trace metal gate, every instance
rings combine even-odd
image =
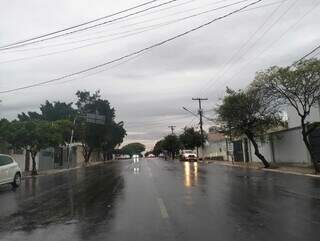
[[[233,149],[234,159],[235,161],[242,162],[244,161],[243,153],[242,140],[237,140],[239,141],[233,141],[233,145],[234,151]]]
[[[313,154],[317,161],[320,162],[320,129],[317,129],[311,133],[309,137],[310,142]]]

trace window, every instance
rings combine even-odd
[[[9,156],[0,156],[0,166],[8,165],[9,164],[13,163],[12,157],[11,159]]]

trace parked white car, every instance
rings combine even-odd
[[[21,171],[18,165],[18,164],[11,156],[7,155],[0,154],[0,185],[5,184],[12,184],[13,187],[17,187],[20,186],[21,182]]]

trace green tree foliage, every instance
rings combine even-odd
[[[76,111],[72,106],[73,103],[68,103],[56,101],[57,102],[52,102],[46,101],[45,103],[40,106],[40,113],[30,111],[26,113],[22,112],[21,114],[18,114],[18,120],[23,121],[29,121],[40,120],[53,121],[67,119],[72,120],[76,115]]]
[[[320,60],[316,59],[308,59],[310,60],[305,60],[298,63],[292,67],[279,67],[275,66],[270,68],[265,71],[259,72],[256,76],[253,86],[267,92],[269,96],[278,99],[292,107],[296,112],[300,118],[303,140],[307,149],[309,152],[316,172],[320,172],[319,160],[316,160],[309,138],[310,134],[320,125],[317,123],[308,123],[307,119],[313,107],[319,104],[320,98]]]
[[[264,92],[254,88],[251,88],[244,91],[245,90],[234,91],[227,88],[226,95],[222,101],[222,103],[216,110],[218,117],[217,119],[221,127],[221,131],[228,134],[232,133],[233,136],[239,136],[245,135],[250,140],[254,147],[255,155],[261,160],[265,167],[269,167],[270,166],[265,157],[261,154],[256,140],[258,136],[265,134],[267,130],[279,125],[282,122],[279,114],[279,110],[273,101],[273,100],[265,96]]]
[[[102,151],[105,159],[115,147],[123,142],[123,139],[127,133],[123,127],[123,122],[117,123],[114,121],[115,116],[115,112],[114,108],[111,108],[110,103],[106,100],[101,98],[99,90],[92,94],[87,91],[79,91],[75,94],[78,98],[76,105],[81,116],[77,120],[75,130],[75,134],[76,139],[82,142],[83,150],[83,154],[85,162],[89,162],[91,155],[93,151]],[[105,122],[102,124],[88,123],[85,118],[82,117],[88,114],[97,114],[105,116]]]
[[[145,151],[145,146],[143,144],[139,143],[135,142],[137,143],[131,143],[126,145],[121,148],[122,152],[131,156],[135,154],[142,155],[141,153],[144,151]]]
[[[38,152],[42,149],[50,147],[56,147],[64,142],[62,132],[60,131],[61,129],[56,123],[44,121],[13,121],[9,126],[9,130],[6,135],[6,140],[14,147],[23,148],[30,152],[32,159],[32,174],[35,175],[37,174],[37,170],[36,163],[35,159]]]
[[[18,114],[18,120],[21,121],[36,121],[43,120],[43,119],[42,115],[36,112],[32,112],[30,111],[26,113],[22,112],[21,114]]]
[[[76,110],[72,107],[73,103],[69,103],[61,102],[57,101],[52,103],[46,100],[45,104],[40,106],[41,115],[43,120],[52,121],[69,119],[70,120],[74,119],[76,115]]]
[[[177,154],[178,154],[181,147],[181,143],[180,142],[179,137],[173,134],[174,135],[169,135],[164,138],[162,144],[162,148],[171,154],[172,159],[174,159]]]
[[[163,144],[164,140],[159,140],[161,141],[156,142],[155,147],[154,145],[153,151],[152,151],[154,155],[159,156],[159,154],[163,152],[164,148],[163,149]]]
[[[4,118],[0,120],[0,151],[1,153],[6,152],[6,151],[8,148],[8,144],[6,139],[8,135],[10,132],[10,127],[9,129],[10,123],[7,119]]]
[[[109,125],[108,124],[105,137],[101,147],[102,149],[103,157],[104,161],[107,159],[111,159],[114,151],[116,147],[122,143],[126,134],[126,132],[124,128],[124,123],[122,122],[116,123],[114,122]]]
[[[186,127],[185,126],[184,131],[179,137],[181,143],[184,149],[188,149],[192,150],[196,148],[198,149],[204,143],[206,138],[202,139],[201,133],[197,131],[192,127]]]

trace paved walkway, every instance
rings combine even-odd
[[[222,161],[205,160],[206,163],[213,163],[221,165],[238,167],[242,168],[246,168],[255,169],[274,172],[284,173],[298,175],[304,175],[309,176],[320,177],[320,175],[315,175],[314,169],[312,167],[304,165],[291,165],[275,164],[271,164],[271,168],[264,168],[264,166],[260,163],[256,163],[250,162],[248,163],[240,162]]]

